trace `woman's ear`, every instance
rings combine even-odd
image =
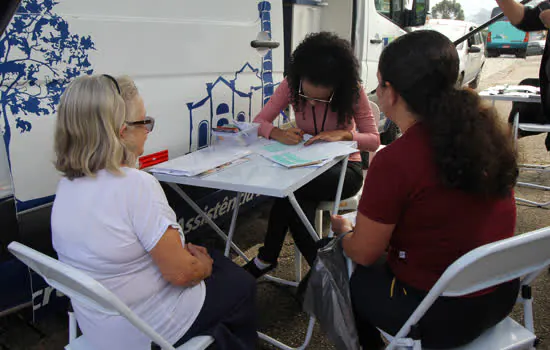
[[[386,82],[386,88],[388,92],[389,95],[388,98],[389,101],[391,106],[395,106],[397,103],[399,99],[399,95],[397,92],[390,83]]]
[[[124,125],[120,128],[119,132],[119,136],[122,138],[126,137],[125,136],[125,134],[127,130],[127,126],[126,124],[122,124]]]

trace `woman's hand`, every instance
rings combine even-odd
[[[208,277],[212,274],[212,269],[213,261],[208,253],[206,248],[189,243],[186,246],[188,251],[200,262],[204,269],[204,273],[203,278],[204,279]]]
[[[339,215],[332,215],[331,217],[332,231],[336,234],[340,234],[349,232],[353,230],[354,229],[352,223],[347,219]]]
[[[287,145],[295,145],[299,143],[303,140],[303,136],[304,132],[300,129],[296,128],[292,128],[284,130],[277,128],[273,128],[270,135],[270,138]]]
[[[332,131],[324,131],[313,137],[307,141],[304,145],[307,146],[315,142],[320,141],[330,142],[345,141],[353,141],[353,136],[351,132],[346,130],[334,130]]]

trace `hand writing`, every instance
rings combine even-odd
[[[342,141],[350,141],[354,138],[351,132],[346,130],[334,130],[332,131],[326,131],[322,132],[308,140],[304,145],[307,146],[319,141],[331,142]]]

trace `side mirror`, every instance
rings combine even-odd
[[[405,27],[413,27],[422,26],[425,24],[428,13],[429,7],[429,0],[412,0],[412,7],[410,10],[406,9],[405,11],[406,15],[405,23]]]
[[[475,46],[471,46],[470,48],[469,46],[468,53],[477,53],[481,52],[481,49],[479,47]]]

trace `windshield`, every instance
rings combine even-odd
[[[463,26],[450,25],[440,24],[427,24],[421,29],[433,30],[437,31],[448,37],[451,41],[455,41],[465,35],[465,27]],[[458,45],[457,49],[461,49],[463,46],[463,42]]]
[[[491,14],[491,18],[493,18],[498,15],[502,13],[502,10],[498,7],[494,7]],[[497,21],[509,21],[507,17],[505,16],[504,16]]]

